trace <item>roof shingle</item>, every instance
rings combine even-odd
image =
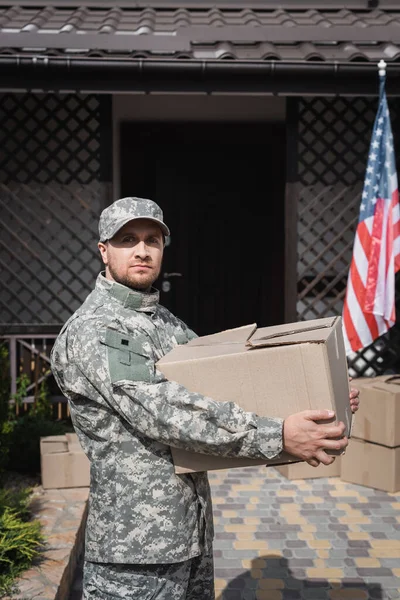
[[[128,8],[119,6],[94,8],[89,6],[62,6],[54,2],[40,7],[0,5],[0,54],[11,54],[15,51],[32,54],[102,56],[141,58],[162,55],[167,58],[189,58],[206,60],[231,59],[250,61],[264,60],[375,61],[384,58],[388,61],[400,61],[400,9],[351,10],[347,8],[332,10],[310,8],[306,10],[277,8],[266,10],[245,8],[240,10],[209,8],[200,9],[178,8],[173,9],[163,8]]]

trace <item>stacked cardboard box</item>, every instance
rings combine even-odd
[[[360,408],[354,420],[352,431],[352,439],[341,462],[341,476],[342,480],[390,492],[400,491],[400,376],[383,376],[360,382],[361,397]],[[357,379],[354,384],[357,388]]]
[[[90,483],[90,464],[80,445],[76,435],[71,433],[66,435],[42,437],[40,441],[42,486],[46,489],[53,488],[89,487]]]

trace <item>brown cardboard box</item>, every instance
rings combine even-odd
[[[400,378],[395,376],[382,376],[374,378],[370,378],[368,382],[362,382],[360,386],[360,407],[354,420],[352,431],[352,435],[357,438],[391,447],[400,446]],[[357,387],[357,380],[354,380],[354,386]]]
[[[356,388],[361,389],[367,385],[369,385],[373,379],[377,380],[382,378],[378,377],[374,377],[376,378],[368,377],[358,377],[352,379],[351,386]]]
[[[65,435],[67,440],[68,448],[69,452],[83,452],[81,445],[79,441],[76,433],[66,433]]]
[[[341,480],[393,493],[400,491],[400,447],[392,448],[353,438],[347,449],[345,454],[341,458]]]
[[[334,409],[338,419],[345,423],[348,433],[351,427],[351,415],[347,366],[342,333],[341,318],[336,317],[258,329],[255,324],[196,339],[183,346],[178,346],[157,363],[157,367],[168,379],[177,381],[192,391],[201,393],[219,401],[234,401],[247,411],[253,411],[261,416],[272,416],[285,418],[291,414],[308,409]],[[228,468],[258,464],[280,464],[294,461],[289,455],[273,460],[229,459],[187,452],[172,447],[176,473]]]
[[[341,472],[340,463],[341,457],[337,457],[333,463],[327,466],[322,464],[317,467],[313,467],[305,462],[301,462],[283,465],[275,467],[278,472],[289,480],[322,478],[329,477],[339,477]]]
[[[67,435],[45,437],[40,439],[42,487],[46,489],[53,488],[89,487],[90,483],[90,464],[88,459],[81,448],[75,434],[65,434]]]
[[[60,452],[64,452],[68,451],[68,442],[66,436],[60,435],[52,436],[42,437],[40,441],[41,453],[45,453],[47,454]]]

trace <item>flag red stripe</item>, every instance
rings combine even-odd
[[[390,206],[388,213],[386,228],[386,241],[385,264],[385,277],[387,278],[391,259],[393,258],[393,226],[392,211],[392,207]]]
[[[371,242],[369,256],[369,261],[365,299],[362,308],[366,313],[372,313],[374,308],[379,269],[379,262],[382,245],[383,216],[384,214],[384,199],[379,198],[376,203],[372,230],[371,235]]]
[[[359,337],[356,329],[353,323],[347,301],[346,299],[343,310],[343,319],[344,325],[352,350],[355,351],[362,348],[362,343]]]
[[[362,308],[364,301],[365,292],[365,288],[358,271],[355,261],[353,261],[350,268],[350,276],[352,283],[354,292],[360,306]]]
[[[400,237],[400,215],[396,222],[393,223],[393,239],[395,240]],[[394,267],[396,272],[400,270],[400,251],[394,256]],[[392,194],[392,209],[398,204],[399,199],[398,188]]]
[[[379,331],[377,323],[375,317],[372,313],[366,313],[363,309],[364,302],[366,291],[361,279],[357,268],[354,261],[351,266],[350,273],[352,283],[354,291],[361,309],[363,311],[365,320],[367,324],[372,337],[374,339],[379,336]]]
[[[370,248],[371,238],[369,231],[366,225],[365,221],[361,221],[358,225],[356,234],[358,234],[362,246],[366,257],[368,257]]]

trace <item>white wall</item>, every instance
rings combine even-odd
[[[286,114],[285,98],[259,95],[217,95],[195,94],[144,94],[122,95],[115,94],[113,98],[113,178],[114,184],[113,195],[116,200],[119,196],[120,166],[120,142],[119,135],[121,122],[132,121],[262,121],[284,121]]]

